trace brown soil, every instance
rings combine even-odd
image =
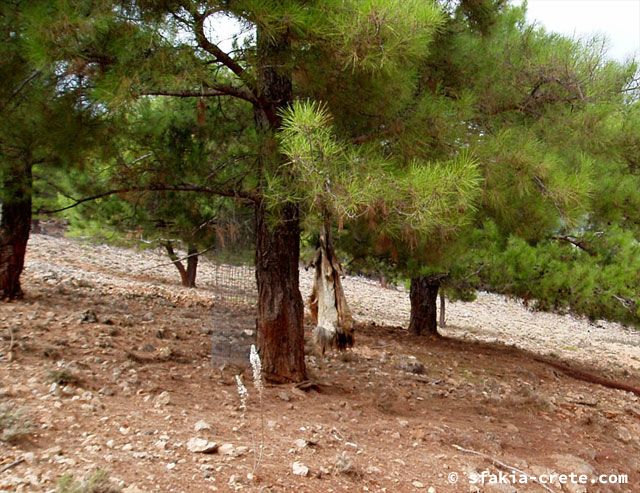
[[[248,371],[243,377],[250,394],[247,413],[242,412],[235,381],[236,368],[213,368],[210,359],[212,296],[206,288],[193,291],[179,287],[177,270],[173,284],[164,276],[132,275],[126,265],[136,265],[139,253],[128,252],[118,272],[112,264],[101,265],[99,257],[87,262],[74,256],[41,251],[30,255],[34,263],[49,254],[71,274],[83,271],[85,277],[104,272],[123,282],[51,280],[33,265],[25,277],[25,301],[0,305],[0,403],[23,407],[33,427],[28,437],[13,444],[0,442],[0,469],[22,458],[27,459],[0,473],[0,491],[54,491],[58,478],[67,471],[80,478],[101,467],[129,492],[274,491],[320,492],[343,491],[401,492],[546,491],[539,485],[470,485],[467,475],[486,470],[496,474],[508,465],[533,475],[548,473],[628,474],[627,485],[548,486],[549,491],[640,492],[640,400],[635,394],[580,380],[587,373],[640,388],[640,377],[634,368],[576,368],[576,363],[541,362],[537,355],[510,346],[449,338],[434,339],[410,336],[403,328],[376,325],[375,320],[360,321],[354,350],[321,358],[311,350],[307,360],[313,384],[304,391],[292,386],[266,386],[261,408]],[[194,436],[233,446],[230,455],[192,453],[185,446]],[[248,478],[261,443],[265,451],[252,479]],[[294,461],[309,467],[308,476],[293,475]],[[81,323],[85,310],[95,311],[99,322]],[[212,429],[196,432],[193,425],[203,419]],[[53,378],[77,380],[51,389]],[[451,474],[458,474],[458,483],[448,481]],[[167,391],[169,403],[157,396]]]

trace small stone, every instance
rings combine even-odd
[[[235,448],[233,444],[229,443],[221,444],[218,448],[218,453],[222,455],[234,455],[235,451]]]
[[[101,395],[106,396],[112,396],[114,395],[114,391],[112,388],[108,387],[103,387],[97,392]]]
[[[60,396],[62,392],[60,387],[58,383],[55,382],[51,384],[49,388],[49,393],[58,396]]]
[[[199,420],[199,421],[195,423],[194,428],[195,431],[198,432],[206,430],[211,430],[211,425],[203,420]]]
[[[154,407],[158,408],[161,407],[166,406],[170,404],[171,400],[169,392],[165,391],[161,393],[155,398],[154,403]]]
[[[294,445],[299,449],[301,449],[305,448],[308,444],[307,440],[303,439],[297,439],[294,441]]]
[[[430,486],[427,491],[427,493],[436,493],[436,491],[435,487],[431,486]]]
[[[172,355],[173,357],[173,352],[169,346],[164,346],[159,349],[158,350],[158,357],[160,357],[160,359],[167,359],[171,358]]]
[[[617,430],[616,434],[618,439],[624,443],[628,443],[632,441],[633,440],[633,436],[629,430],[626,427],[620,426]]]
[[[74,466],[77,464],[76,463],[75,459],[69,458],[61,455],[57,455],[52,458],[52,459],[54,463],[66,465],[70,466]]]
[[[517,434],[520,432],[519,428],[511,423],[508,423],[505,428],[508,432],[513,434]]]
[[[416,374],[420,375],[426,373],[425,366],[414,357],[411,356],[406,359],[398,364],[398,368],[408,373]]]
[[[245,446],[240,446],[236,447],[234,452],[234,456],[238,457],[248,452],[249,448]]]
[[[129,486],[123,489],[122,492],[123,493],[145,493],[145,491],[141,489],[134,485],[129,485]]]
[[[96,323],[98,322],[98,318],[94,311],[92,310],[85,310],[80,316],[80,323],[86,324],[87,323]]]
[[[216,452],[218,448],[217,444],[204,439],[198,438],[191,438],[186,442],[186,447],[190,452],[195,453],[211,454]]]
[[[66,395],[75,395],[76,391],[72,386],[68,385],[67,385],[62,388],[62,393]]]
[[[41,457],[43,460],[47,460],[54,456],[58,455],[62,453],[62,448],[59,446],[54,446],[44,451]]]
[[[583,474],[589,476],[593,476],[595,472],[593,467],[586,461],[578,457],[567,454],[554,454],[550,457],[554,459],[559,473],[564,473],[568,474],[570,473]]]
[[[415,488],[421,489],[425,487],[423,483],[419,481],[415,480],[417,481],[413,481],[412,484]]]
[[[294,475],[301,476],[308,476],[309,472],[309,468],[307,466],[300,462],[297,461],[292,463],[292,471]]]
[[[123,451],[131,451],[133,448],[132,444],[130,443],[126,443],[122,448]]]
[[[291,399],[288,393],[284,391],[280,391],[279,393],[278,391],[277,397],[281,400],[285,402],[289,402]]]
[[[170,463],[169,462],[166,466],[166,467],[168,470],[172,470],[175,469],[176,465],[176,463],[174,462]]]

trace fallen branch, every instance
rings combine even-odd
[[[0,468],[0,474],[1,474],[10,469],[20,464],[26,460],[24,458],[20,458]]]
[[[469,449],[467,449],[455,444],[452,444],[452,447],[462,452],[482,457],[490,461],[494,465],[501,468],[524,475],[533,482],[540,485],[543,489],[552,493],[556,493],[552,489],[547,486],[539,481],[536,477],[532,476],[521,470],[513,466],[511,466],[493,457],[486,454]]]
[[[574,379],[602,386],[608,388],[630,392],[640,397],[640,387],[602,377],[570,366],[561,362],[552,360],[541,356],[533,356],[533,360],[550,366],[555,369]]]

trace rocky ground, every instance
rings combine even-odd
[[[311,351],[307,359],[314,386],[303,390],[293,386],[266,386],[261,404],[248,372],[243,376],[250,395],[244,412],[234,381],[238,368],[211,365],[211,332],[226,321],[220,316],[220,268],[205,260],[201,264],[197,291],[177,287],[177,272],[158,251],[139,252],[42,235],[32,236],[24,280],[26,300],[0,306],[0,491],[54,491],[63,475],[86,478],[99,468],[108,471],[112,482],[125,492],[280,491],[478,492],[483,491],[640,492],[640,400],[635,394],[584,381],[561,368],[570,365],[607,379],[640,387],[640,333],[617,325],[529,311],[519,303],[483,293],[475,303],[449,303],[447,328],[441,341],[407,335],[408,297],[404,290],[384,289],[372,280],[345,278],[345,291],[359,324],[355,349],[323,359]],[[586,474],[589,484],[479,484],[474,475],[486,470],[493,474],[512,472],[511,480],[550,473]],[[628,474],[627,484],[591,484],[599,474]],[[311,274],[302,272],[301,285],[304,292],[310,291]],[[240,320],[229,314],[229,325]]]

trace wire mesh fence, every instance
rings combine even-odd
[[[212,364],[216,367],[223,367],[229,365],[248,366],[248,357],[251,345],[256,343],[256,326],[257,288],[254,270],[252,265],[228,265],[214,258],[214,304],[212,318],[213,324],[211,358]]]
[[[214,299],[221,305],[230,305],[248,308],[255,308],[257,301],[257,287],[255,278],[254,267],[250,265],[229,265],[221,263],[214,259]]]

